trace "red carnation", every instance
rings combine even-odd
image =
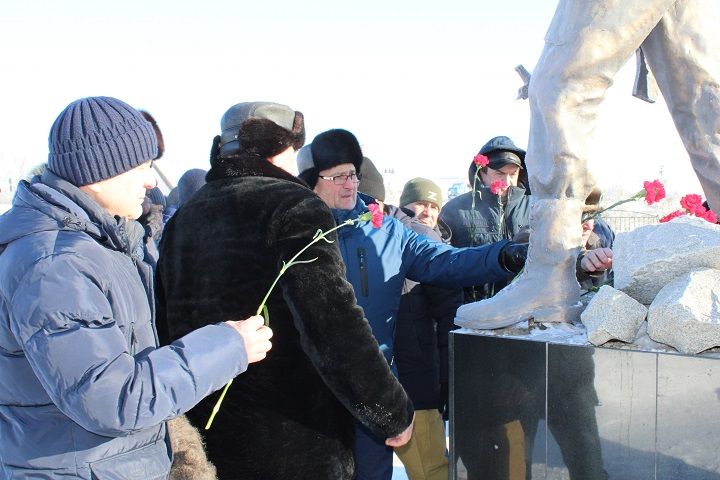
[[[504,181],[503,180],[499,180],[495,182],[494,182],[490,185],[490,189],[491,193],[497,195],[503,192],[508,188],[508,184]]]
[[[660,223],[664,223],[668,222],[673,219],[684,215],[686,214],[685,210],[677,210],[663,217],[659,220]]]
[[[383,222],[384,214],[382,210],[378,204],[372,203],[367,206],[369,210],[372,215],[371,221],[374,228],[380,228]]]
[[[709,222],[714,224],[717,223],[717,217],[713,211],[711,210],[705,210],[701,215],[697,215],[697,216],[702,218]]]
[[[648,205],[651,205],[665,198],[666,195],[664,187],[659,180],[655,180],[651,182],[645,181],[644,180],[645,199]]]
[[[702,216],[706,210],[702,204],[702,197],[697,194],[689,194],[681,198],[680,205],[689,212],[697,216]]]
[[[473,159],[474,163],[479,167],[477,168],[482,168],[486,167],[489,163],[489,158],[486,156],[479,153]]]

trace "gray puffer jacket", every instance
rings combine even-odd
[[[172,457],[167,440],[165,421],[187,411],[201,399],[247,368],[243,339],[224,324],[206,326],[163,348],[156,348],[151,268],[142,261],[142,230],[136,222],[124,222],[110,216],[79,189],[49,172],[29,183],[21,181],[11,209],[0,217],[0,479],[158,479],[167,477]]]

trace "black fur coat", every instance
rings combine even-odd
[[[356,302],[351,285],[345,281],[343,261],[336,244],[319,241],[300,258],[315,262],[296,265],[286,271],[268,302],[273,346],[266,359],[252,365],[234,380],[210,431],[203,430],[210,460],[216,465],[220,479],[351,479],[354,473],[353,446],[355,417],[381,437],[395,436],[409,426],[413,413],[412,405],[389,369]],[[298,179],[259,157],[244,156],[221,161],[208,173],[208,182],[173,216],[164,233],[157,276],[158,324],[171,341],[209,323],[241,319],[253,315],[282,265],[309,243],[318,229],[328,230],[336,225],[327,206]],[[218,395],[216,391],[187,414],[191,421],[202,430]]]

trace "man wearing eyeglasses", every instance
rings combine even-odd
[[[363,309],[380,349],[394,373],[398,374],[393,351],[395,323],[405,278],[422,283],[453,288],[482,283],[508,280],[523,267],[526,246],[504,241],[477,247],[458,249],[433,241],[410,230],[397,220],[386,216],[378,229],[367,222],[338,229],[338,245],[344,261],[346,278],[353,286],[358,303]],[[367,211],[367,203],[373,200],[357,191],[363,158],[360,146],[354,135],[346,130],[334,129],[320,134],[307,146],[299,150],[297,158],[299,175],[330,208],[338,225]],[[392,448],[361,425],[357,423],[355,449],[357,480],[389,480],[392,476]],[[372,384],[360,388],[369,388]]]

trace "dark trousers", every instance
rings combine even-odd
[[[391,480],[393,472],[393,449],[385,445],[385,439],[381,439],[375,436],[366,428],[360,424],[356,424],[356,441],[355,448],[356,480]]]

